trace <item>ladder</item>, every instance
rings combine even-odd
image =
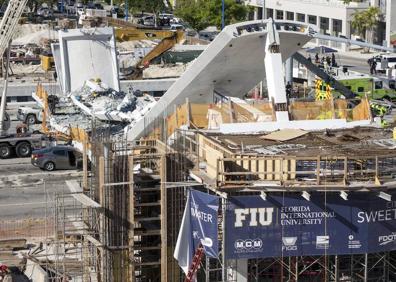
[[[198,269],[202,259],[204,253],[204,249],[201,243],[199,245],[195,253],[193,258],[192,263],[184,281],[185,282],[190,282],[194,281],[194,277]]]
[[[0,55],[3,56],[4,52],[8,46],[19,20],[26,5],[27,0],[10,0],[8,4],[7,8],[2,19],[0,23]]]

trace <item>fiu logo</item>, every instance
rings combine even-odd
[[[249,220],[248,224],[250,225],[248,226],[268,226],[272,224],[272,221],[274,208],[246,208],[244,209],[236,209],[234,210],[235,216],[235,221],[234,226],[237,227],[243,227],[246,220]]]

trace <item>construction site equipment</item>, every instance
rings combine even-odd
[[[117,41],[121,42],[125,41],[142,40],[147,40],[162,39],[162,41],[147,54],[137,63],[136,68],[137,70],[134,75],[134,78],[141,76],[141,69],[148,66],[151,61],[170,49],[174,47],[177,44],[182,44],[185,40],[185,35],[183,30],[172,30],[154,29],[152,28],[148,29],[143,26],[136,25],[132,23],[123,20],[111,18],[106,18],[107,24],[116,27],[115,32],[115,36]]]
[[[127,29],[121,28],[123,29],[116,29],[116,39],[119,41],[144,40],[162,39],[162,41],[155,47],[137,63],[136,67],[137,69],[145,67],[154,59],[175,46],[177,44],[183,43],[185,39],[183,31],[157,30],[147,30]]]
[[[8,80],[8,73],[10,54],[10,48],[9,48],[11,37],[20,18],[23,10],[26,4],[27,0],[10,0],[4,15],[0,24],[0,54],[3,54],[7,47],[8,46],[7,52],[6,71],[4,78],[4,86],[1,99],[0,112],[0,158],[7,158],[11,157],[14,151],[18,157],[29,157],[33,148],[41,148],[42,134],[31,134],[24,130],[18,130],[17,134],[7,134],[7,132],[10,127],[10,118],[6,111],[6,103]],[[17,128],[22,129],[22,127]]]
[[[11,0],[8,5],[4,15],[0,23],[0,53],[2,57],[7,47],[9,47],[12,35],[19,20],[21,16],[23,10],[28,0]],[[6,101],[8,81],[8,73],[10,53],[10,48],[8,48],[7,57],[6,73],[4,79],[4,87],[2,95],[1,103],[0,108],[0,136],[3,136],[8,129],[5,125],[4,120],[6,120],[5,116],[6,106]]]
[[[41,62],[41,66],[44,71],[47,71],[54,70],[55,64],[53,56],[49,54],[44,54],[46,55],[40,55]]]

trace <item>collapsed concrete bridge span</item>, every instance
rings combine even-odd
[[[274,21],[270,19],[263,21],[250,21],[227,26],[186,71],[168,90],[153,109],[128,132],[128,139],[132,140],[143,136],[157,120],[162,119],[174,110],[175,105],[184,103],[187,98],[192,102],[212,102],[214,92],[233,97],[241,97],[264,79],[266,70],[264,60],[266,53],[266,42],[269,38],[268,33],[269,26],[273,27],[279,35],[279,50],[282,62],[286,60],[312,38],[311,34],[316,32],[315,27],[303,23],[288,21]]]

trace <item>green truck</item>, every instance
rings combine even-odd
[[[358,77],[344,77],[338,80],[340,82],[353,91],[353,92],[362,97],[362,96],[367,95],[369,99],[374,99],[378,100],[385,99],[389,100],[396,101],[396,90],[394,89],[385,88],[383,82],[377,78],[368,76]]]

